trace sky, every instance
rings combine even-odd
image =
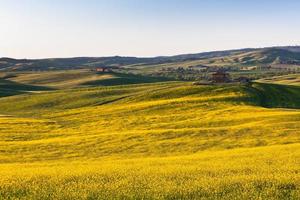
[[[262,47],[284,45],[300,45],[300,1],[296,0],[0,0],[0,57],[27,58],[73,57],[82,56],[137,56],[141,57],[162,56],[209,51],[255,47]]]

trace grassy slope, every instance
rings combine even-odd
[[[1,114],[5,115],[0,118],[0,151],[1,173],[5,178],[1,179],[0,194],[4,197],[13,197],[42,198],[46,196],[54,198],[86,198],[90,197],[133,198],[230,198],[238,196],[247,200],[250,196],[264,198],[299,198],[299,169],[299,140],[300,120],[299,101],[300,87],[294,87],[256,83],[251,86],[232,85],[222,86],[194,86],[189,83],[174,82],[125,86],[85,88],[54,91],[37,94],[24,94],[0,99]],[[12,177],[18,173],[17,179]]]
[[[269,83],[279,84],[288,85],[293,85],[300,86],[300,74],[290,74],[292,75],[279,76],[267,78],[259,80],[258,82]]]
[[[9,80],[3,79],[0,78],[0,97],[11,96],[25,93],[32,92],[38,92],[43,91],[50,90],[50,88],[42,86],[37,86],[25,84],[20,83]]]
[[[300,58],[299,47],[281,47],[279,48],[247,49],[234,50],[214,52],[208,52],[196,54],[189,54],[167,57],[146,58],[124,57],[89,57],[66,58],[31,60],[25,60],[23,59],[19,60],[7,58],[0,58],[0,70],[7,70],[11,69],[18,70],[37,70],[54,69],[58,70],[83,69],[81,68],[90,69],[99,66],[138,66],[150,69],[156,66],[164,65],[164,64],[172,66],[177,65],[184,66],[202,64],[217,66],[236,66],[238,69],[240,66],[267,65],[274,64],[279,62],[286,63],[299,63]]]
[[[228,67],[232,68],[239,69],[246,66],[258,67],[267,66],[280,67],[287,66],[295,70],[300,69],[299,66],[292,64],[288,64],[284,65],[278,63],[292,63],[300,59],[299,53],[291,52],[285,50],[279,49],[256,49],[256,50],[241,52],[236,52],[229,55],[212,57],[204,58],[198,58],[187,60],[170,61],[165,63],[157,64],[139,64],[129,65],[125,67],[130,71],[141,74],[166,73],[161,69],[172,68],[176,68],[180,67],[187,68],[190,66],[196,66],[200,65],[209,66],[213,68],[218,67]],[[286,73],[286,71],[273,68],[273,69],[266,70],[258,69],[260,70],[240,71],[236,72],[232,71],[231,75],[236,78],[242,76],[249,76],[254,78],[272,76],[273,73]]]
[[[129,84],[148,83],[166,81],[166,79],[160,78],[146,77],[135,75],[115,73],[97,73],[93,71],[87,70],[70,70],[66,71],[54,71],[38,72],[34,73],[30,72],[21,72],[9,73],[8,78],[4,80],[16,83],[34,86],[47,87],[58,89],[62,89],[87,86],[103,86],[120,85]],[[2,77],[5,76],[2,72]],[[1,73],[0,76],[1,79]],[[14,85],[11,86],[14,87]]]

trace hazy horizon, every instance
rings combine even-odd
[[[233,0],[225,0],[221,2],[216,0],[206,1],[186,0],[188,1],[170,0],[146,0],[142,1],[132,0],[89,0],[85,1],[81,0],[74,1],[68,0],[46,0],[42,1],[34,0],[25,0],[21,2],[16,0],[0,0],[0,21],[1,25],[0,40],[0,57],[23,58],[93,57],[112,56],[123,56],[146,57],[163,56],[245,48],[257,48],[275,46],[292,46],[300,44],[300,29],[299,14],[300,2],[295,0],[279,1],[264,0],[260,1],[256,0],[249,2]]]
[[[0,58],[4,58],[21,59],[27,59],[31,60],[38,59],[51,59],[70,58],[78,58],[83,57],[81,58],[89,57],[91,58],[96,57],[94,58],[101,57],[127,57],[146,58],[165,57],[169,57],[183,55],[196,54],[212,52],[225,51],[230,51],[246,49],[258,49],[271,48],[290,47],[300,47],[300,45],[279,45],[281,46],[277,46],[253,47],[247,47],[231,49],[226,49],[214,50],[208,51],[210,50],[205,51],[195,52],[189,52],[176,54],[168,55],[162,55],[144,56],[125,55],[109,55],[101,56],[103,55],[89,56],[69,56],[61,57],[63,56],[51,57],[37,57],[21,58],[17,57],[1,56],[0,54]]]

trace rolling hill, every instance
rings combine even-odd
[[[21,198],[32,199],[97,199],[101,198],[122,199],[231,199],[237,196],[242,199],[296,199],[300,197],[299,167],[300,153],[299,149],[300,111],[300,88],[295,86],[261,83],[254,83],[247,85],[234,84],[198,86],[188,82],[161,82],[143,84],[76,88],[45,91],[38,93],[33,92],[0,98],[0,170],[0,195],[5,199]],[[21,79],[24,83],[28,80],[26,76]],[[15,79],[20,81],[22,76]]]
[[[300,86],[300,75],[298,74],[288,74],[290,75],[281,76],[277,76],[261,79],[257,81],[259,82],[266,83],[270,83],[286,85],[291,85]]]
[[[162,77],[160,78],[150,77],[139,75],[120,73],[113,72],[105,73],[97,73],[96,71],[86,70],[56,70],[54,71],[30,72],[31,71],[19,72],[14,72],[0,73],[0,85],[1,83],[0,91],[3,91],[1,95],[4,95],[4,91],[12,90],[12,88],[16,92],[27,92],[34,91],[39,92],[39,91],[59,89],[74,88],[82,87],[103,86],[123,85],[128,84],[150,83],[167,81],[170,80]]]
[[[110,67],[119,67],[127,69],[133,66],[136,68],[165,65],[180,65],[184,66],[192,64],[196,65],[203,64],[210,66],[244,66],[261,64],[266,65],[275,64],[300,64],[300,51],[298,46],[292,47],[288,46],[286,47],[273,47],[257,49],[252,48],[235,50],[219,51],[208,52],[193,54],[188,54],[172,56],[164,56],[148,58],[126,57],[117,56],[109,57],[87,57],[65,58],[37,59],[22,59],[0,58],[0,70],[8,71],[46,70],[57,70],[80,69],[91,69],[99,66]]]
[[[284,49],[270,48],[263,49],[247,50],[233,53],[229,55],[213,57],[197,59],[189,59],[181,61],[161,63],[162,64],[150,64],[144,65],[146,64],[128,66],[137,70],[141,69],[150,71],[157,70],[164,68],[168,68],[172,67],[176,68],[181,67],[186,68],[190,66],[197,66],[214,67],[212,68],[219,67],[232,67],[236,69],[241,69],[242,67],[253,66],[257,67],[263,66],[263,67],[281,64],[282,65],[300,65],[300,52],[294,52]]]

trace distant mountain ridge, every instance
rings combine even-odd
[[[208,63],[218,62],[221,66],[223,61],[224,65],[232,64],[237,65],[264,64],[295,64],[300,65],[300,46],[282,46],[278,47],[252,48],[207,52],[191,54],[186,54],[171,56],[163,56],[146,58],[140,57],[123,57],[119,56],[105,57],[82,57],[66,58],[32,59],[24,59],[0,58],[0,71],[23,70],[49,70],[54,69],[58,70],[71,69],[81,69],[86,68],[86,69],[98,67],[121,67],[131,65],[151,65],[167,63],[172,63],[188,61],[201,60],[209,61]]]

